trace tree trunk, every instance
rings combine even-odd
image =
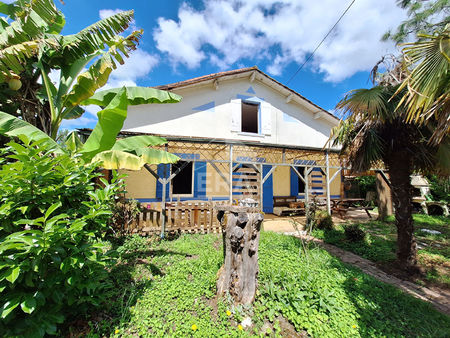
[[[378,203],[378,219],[383,221],[389,216],[393,214],[392,201],[392,196],[391,189],[389,185],[380,173],[376,173],[376,183]]]
[[[407,151],[400,152],[391,155],[391,160],[389,164],[389,172],[392,185],[392,194],[395,210],[395,222],[397,229],[397,259],[402,269],[411,272],[417,272],[416,243],[413,234],[414,230],[412,214],[412,187],[410,182],[411,168],[411,160]]]
[[[259,271],[258,262],[258,252],[261,224],[263,220],[263,215],[258,212],[250,212],[252,208],[247,208],[232,206],[224,207],[219,208],[219,220],[226,223],[223,233],[224,243],[224,264],[218,272],[217,290],[218,296],[228,292],[236,304],[249,304],[254,301],[257,285],[257,276]],[[225,211],[227,211],[226,217],[222,217]]]

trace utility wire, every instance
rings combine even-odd
[[[318,49],[339,23],[344,16],[355,2],[357,0],[353,0],[339,18],[336,22],[324,37],[314,50],[303,63],[291,77],[287,82],[286,85],[295,77],[304,66],[305,64],[309,62],[309,61]]]

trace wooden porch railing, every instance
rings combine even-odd
[[[181,202],[166,202],[166,232],[197,233],[221,233],[221,226],[217,218],[217,213],[213,207],[220,204],[228,204],[228,201],[185,201]],[[129,233],[138,233],[144,235],[159,234],[161,231],[162,219],[161,215],[163,211],[154,209],[143,209],[132,224],[125,231]]]

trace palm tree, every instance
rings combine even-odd
[[[443,140],[450,131],[450,23],[442,30],[433,35],[418,34],[419,41],[412,43],[406,44],[403,50],[405,69],[408,73],[406,78],[396,92],[398,94],[403,91],[403,96],[399,103],[401,105],[407,105],[406,118],[407,122],[413,122],[421,125],[428,124],[434,131],[431,140],[432,143],[437,144]]]
[[[405,110],[403,106],[398,107],[399,101],[397,97],[392,98],[398,87],[386,84],[375,86],[370,89],[359,89],[351,91],[337,106],[343,113],[345,118],[333,132],[333,145],[342,145],[342,154],[346,157],[354,172],[362,172],[378,166],[382,161],[389,172],[395,211],[395,222],[397,229],[397,259],[400,266],[406,270],[412,271],[416,269],[416,245],[413,234],[412,203],[412,187],[410,183],[410,175],[417,170],[433,169],[438,161],[437,155],[441,147],[430,145],[427,141],[430,134],[428,129],[405,123],[403,115]]]

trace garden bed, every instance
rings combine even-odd
[[[110,301],[84,322],[74,322],[70,331],[96,336],[132,335],[147,336],[247,336],[270,332],[292,337],[294,331],[299,335],[348,337],[353,336],[443,336],[450,331],[450,318],[434,310],[430,305],[403,293],[394,287],[382,283],[354,268],[344,264],[323,250],[311,244],[306,251],[300,240],[290,236],[262,232],[259,257],[260,270],[257,297],[252,307],[233,307],[225,300],[217,300],[215,296],[216,274],[222,263],[221,238],[217,235],[184,235],[175,240],[160,242],[138,237],[131,238],[117,248],[122,258],[110,274],[111,287],[108,296]],[[248,327],[239,326],[245,317],[250,317],[252,325]]]
[[[366,232],[366,236],[364,240],[359,242],[351,242],[346,239],[344,232],[344,224],[335,225],[334,229],[329,231],[317,230],[313,231],[313,236],[322,239],[326,242],[342,248],[374,262],[383,270],[404,279],[411,279],[420,284],[430,286],[446,289],[450,289],[450,219],[445,217],[437,216],[431,216],[420,214],[413,215],[415,231],[414,233],[418,248],[418,259],[419,265],[423,273],[412,277],[401,272],[393,263],[396,257],[396,229],[393,218],[389,218],[387,222],[373,221],[358,224],[358,226]]]

